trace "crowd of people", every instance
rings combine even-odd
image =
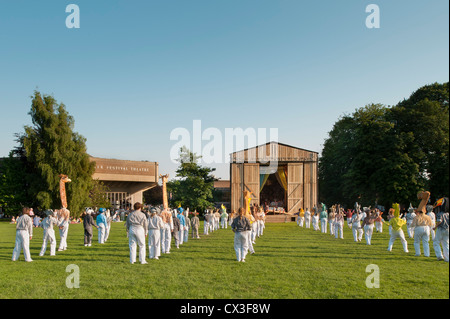
[[[407,235],[414,240],[415,256],[421,256],[421,242],[424,256],[430,257],[429,239],[431,235],[435,254],[438,260],[449,261],[448,198],[443,198],[440,205],[426,205],[426,211],[411,207],[401,212],[398,204],[394,204],[386,216],[387,222],[383,217],[383,212],[377,208],[363,207],[356,203],[354,209],[345,210],[339,205],[332,206],[329,212],[323,203],[320,211],[316,206],[311,211],[299,209],[297,223],[299,227],[330,234],[337,239],[345,239],[343,230],[346,218],[347,226],[352,230],[354,242],[361,242],[363,234],[367,245],[371,245],[374,230],[383,233],[383,225],[389,226],[390,238],[387,249],[391,252],[396,239],[400,239],[404,251],[408,252],[408,245],[402,227],[406,225]],[[163,254],[170,254],[173,244],[178,250],[182,244],[188,241],[190,230],[192,239],[199,239],[200,220],[197,211],[190,213],[188,208],[166,209],[160,206],[145,209],[141,203],[135,203],[132,211],[116,211],[113,215],[106,208],[101,208],[96,211],[88,207],[82,215],[82,221],[84,229],[84,246],[88,247],[92,246],[93,228],[98,229],[98,244],[104,244],[108,241],[112,221],[124,221],[129,244],[130,263],[135,263],[139,246],[139,262],[146,265],[147,245],[150,259],[158,259]],[[265,208],[249,204],[246,208],[240,208],[229,215],[223,205],[220,209],[209,209],[204,212],[203,234],[208,235],[220,228],[227,229],[230,224],[234,234],[234,248],[238,262],[245,262],[246,255],[255,253],[254,246],[256,239],[263,235],[265,227]],[[29,242],[33,237],[33,227],[41,227],[43,231],[43,241],[39,257],[44,255],[50,243],[50,256],[56,256],[56,247],[55,226],[59,229],[60,241],[58,251],[67,250],[67,238],[71,221],[69,211],[65,208],[58,210],[46,210],[42,219],[32,218],[34,214],[32,208],[26,207],[16,221],[16,237],[12,260],[17,261],[22,250],[27,262],[33,261],[30,255]]]
[[[327,234],[329,226],[329,233],[337,239],[344,239],[343,230],[346,218],[347,225],[352,231],[354,241],[358,242],[362,241],[363,234],[367,245],[371,245],[374,230],[379,233],[383,233],[383,225],[389,226],[389,231],[390,237],[387,250],[391,252],[396,239],[400,239],[404,252],[409,253],[408,244],[402,227],[406,224],[407,235],[414,240],[414,244],[415,256],[421,256],[421,243],[424,257],[430,257],[430,246],[429,241],[431,237],[435,254],[438,260],[443,260],[449,263],[449,216],[447,198],[441,198],[439,205],[426,205],[426,212],[410,206],[407,210],[400,211],[400,206],[395,203],[384,220],[383,213],[380,209],[367,207],[362,208],[357,202],[354,208],[345,210],[339,205],[332,206],[329,212],[323,204],[320,212],[315,206],[312,211],[300,209],[297,215],[297,226],[304,228],[311,228],[315,231],[319,231]]]

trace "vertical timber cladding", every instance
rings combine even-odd
[[[304,173],[303,175],[304,163],[288,163],[287,166],[287,211],[289,212],[298,211],[299,208],[304,207]]]
[[[260,205],[260,180],[259,163],[244,163],[244,172],[243,187],[243,191],[247,190],[252,193],[252,198],[251,205],[255,204]]]
[[[243,190],[247,189],[253,192],[253,203],[259,204],[259,185],[260,181],[259,176],[259,166],[275,165],[285,165],[287,168],[287,185],[288,183],[286,208],[289,213],[293,213],[297,212],[299,208],[310,209],[318,204],[318,153],[280,143],[271,142],[265,144],[235,152],[231,154],[230,174],[231,184],[231,206],[232,210],[243,206]]]
[[[243,172],[243,164],[237,163],[232,163],[231,166],[230,179],[231,179],[230,183],[231,191],[231,209],[237,211],[239,207],[243,207],[243,200],[242,196],[238,196],[243,192],[242,188]]]

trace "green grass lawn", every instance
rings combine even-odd
[[[30,250],[34,262],[26,264],[22,253],[19,261],[11,262],[15,238],[15,225],[0,221],[0,299],[38,298],[55,299],[90,298],[113,299],[265,299],[301,299],[348,298],[369,299],[375,298],[414,299],[449,299],[449,264],[435,259],[433,247],[429,258],[414,256],[413,240],[408,239],[410,253],[404,253],[398,240],[394,245],[393,252],[386,252],[389,236],[386,226],[384,233],[374,233],[371,247],[367,246],[364,239],[359,243],[353,242],[351,231],[345,224],[344,231],[344,240],[336,239],[330,235],[298,227],[295,223],[267,224],[264,234],[254,245],[257,254],[247,256],[246,263],[237,263],[233,247],[233,233],[230,228],[216,231],[207,236],[203,235],[202,224],[200,228],[201,240],[190,239],[178,249],[173,248],[171,255],[162,255],[160,260],[151,260],[145,265],[129,263],[128,241],[123,223],[113,223],[110,238],[104,246],[97,243],[97,232],[94,228],[93,247],[83,247],[83,225],[75,224],[70,225],[68,240],[68,250],[49,257],[49,247],[44,257],[38,256],[42,242],[42,228],[35,228]],[[66,272],[66,266],[76,264],[80,270],[80,288],[66,288],[66,279],[72,272]],[[366,279],[371,273],[365,270],[370,263],[379,266],[380,288],[366,288]],[[55,228],[58,245],[60,234]]]

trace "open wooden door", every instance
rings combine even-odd
[[[243,191],[247,190],[248,191],[252,192],[252,198],[251,205],[255,204],[260,205],[260,180],[259,163],[244,163],[244,170]]]
[[[242,192],[243,192],[242,188],[243,182],[242,184],[243,178],[243,164],[239,163],[232,163],[231,166],[230,176],[231,198],[231,211],[235,210],[238,211],[239,207],[243,207]]]
[[[287,166],[287,209],[288,213],[293,213],[298,212],[299,208],[303,208],[304,203],[303,202],[303,163],[288,163]]]

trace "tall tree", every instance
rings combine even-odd
[[[357,200],[366,206],[376,203],[387,206],[397,201],[406,205],[416,200],[417,191],[426,187],[436,197],[448,196],[449,168],[448,158],[449,154],[449,93],[448,84],[434,84],[420,88],[407,99],[390,108],[376,103],[356,110],[353,114],[344,116],[336,122],[324,144],[319,167],[320,197],[323,202],[350,204]]]
[[[167,184],[168,191],[172,194],[170,201],[171,205],[174,206],[182,205],[184,207],[188,207],[192,210],[196,209],[200,211],[212,206],[213,192],[215,178],[211,173],[216,169],[207,167],[203,167],[198,164],[198,161],[201,157],[191,152],[185,147],[180,148],[180,156],[178,160],[180,164],[176,172],[176,176],[180,179],[169,181]]]
[[[36,90],[32,99],[30,114],[33,125],[24,127],[24,133],[18,134],[19,145],[13,152],[27,168],[27,173],[22,182],[28,189],[29,202],[36,204],[39,209],[60,208],[61,204],[59,190],[59,174],[67,174],[72,181],[66,184],[68,203],[68,209],[77,217],[90,202],[89,193],[93,186],[92,175],[95,168],[95,163],[91,162],[86,151],[85,138],[79,134],[73,131],[74,125],[74,119],[66,110],[64,104],[58,103],[51,95],[42,95]]]

